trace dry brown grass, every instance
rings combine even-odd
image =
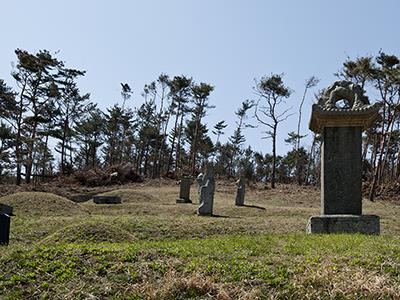
[[[334,299],[346,296],[347,298],[358,299],[362,298],[381,299],[383,294],[385,299],[395,299],[399,297],[400,293],[400,283],[396,281],[386,273],[368,269],[357,266],[342,266],[339,270],[335,264],[326,263],[318,268],[310,266],[306,269],[304,273],[295,275],[293,280],[294,290],[293,289],[294,296],[305,299],[312,299],[323,298]]]

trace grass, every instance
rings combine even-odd
[[[349,235],[310,236],[293,234],[287,235],[266,234],[268,235],[218,237],[190,240],[139,242],[130,244],[118,243],[57,244],[52,246],[40,244],[33,247],[20,247],[6,249],[1,258],[2,274],[0,278],[0,292],[6,295],[21,298],[47,295],[50,299],[63,298],[77,299],[92,296],[126,299],[135,295],[141,299],[149,298],[162,299],[184,299],[190,295],[198,297],[203,296],[233,298],[261,295],[295,299],[308,297],[333,298],[393,298],[400,293],[400,239],[396,238]]]
[[[121,196],[122,205],[96,205],[91,202],[72,207],[80,210],[69,213],[67,205],[56,214],[48,207],[30,213],[25,207],[35,205],[32,201],[15,208],[16,217],[12,219],[11,245],[0,249],[0,299],[182,299],[300,299],[385,299],[396,298],[400,293],[400,266],[399,207],[389,203],[364,203],[365,213],[374,213],[381,216],[382,236],[342,235],[306,235],[304,231],[308,217],[319,212],[319,193],[311,188],[280,186],[277,190],[247,189],[246,207],[234,207],[234,186],[227,184],[217,186],[215,201],[215,217],[197,217],[195,204],[175,204],[179,186],[170,184],[156,185],[128,185],[106,194]],[[193,202],[198,200],[193,187]],[[36,197],[34,201],[46,201]]]

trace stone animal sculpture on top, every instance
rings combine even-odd
[[[319,99],[318,104],[324,108],[337,108],[336,103],[341,100],[345,101],[345,105],[344,109],[356,109],[370,104],[368,97],[364,96],[364,91],[360,86],[353,83],[349,81],[341,80],[343,81],[337,81],[335,82],[325,90],[321,98]]]

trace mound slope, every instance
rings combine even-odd
[[[46,244],[59,243],[75,243],[79,244],[88,243],[94,243],[109,242],[113,243],[122,242],[129,242],[133,240],[133,236],[131,234],[124,230],[115,226],[104,223],[94,223],[91,222],[87,223],[83,223],[66,227],[45,238],[42,242]]]
[[[68,199],[51,193],[41,192],[19,192],[14,194],[8,195],[0,198],[0,203],[7,204],[13,206],[15,215],[20,216],[32,215],[55,216],[71,216],[79,214],[88,214],[87,210],[79,205]]]

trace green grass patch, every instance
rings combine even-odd
[[[393,298],[399,291],[400,257],[400,238],[353,235],[273,235],[240,236],[174,241],[136,242],[132,244],[122,243],[75,244],[41,245],[4,248],[0,260],[0,296],[18,295],[23,298],[44,295],[52,299],[61,295],[65,298],[84,298],[90,295],[120,299],[156,297],[160,298],[199,297],[206,294],[216,297],[222,293],[234,298],[245,295],[274,295],[278,298],[307,297],[314,295],[353,298]]]

